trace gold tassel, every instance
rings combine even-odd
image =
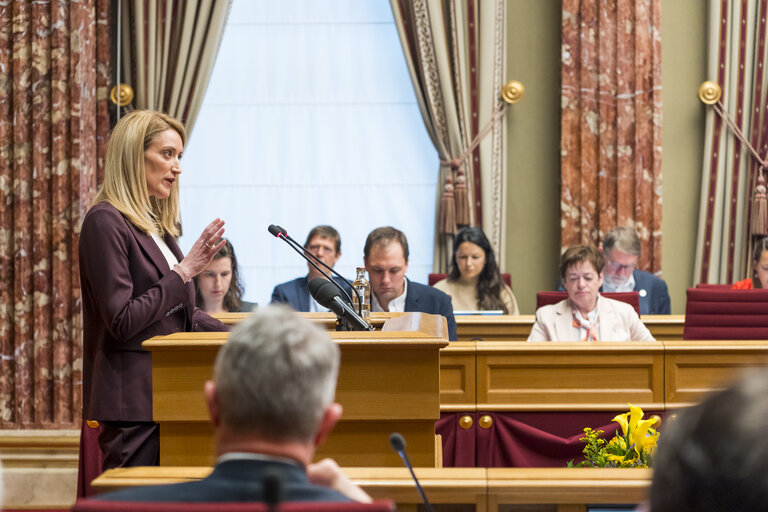
[[[452,167],[456,166],[457,173],[455,193],[456,224],[460,226],[469,226],[471,223],[470,206],[464,168],[456,159],[452,163]]]
[[[454,188],[450,170],[446,174],[444,189],[440,205],[440,220],[439,225],[441,234],[450,234],[452,235],[456,233],[456,219],[454,193]]]
[[[752,203],[751,220],[750,230],[752,235],[756,235],[763,236],[768,235],[768,198],[766,192],[766,181],[762,167],[759,171],[757,183],[755,189]]]

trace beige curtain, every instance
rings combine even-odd
[[[754,239],[750,236],[750,208],[758,167],[755,160],[713,108],[709,107],[707,112],[697,248],[693,283],[731,283],[752,275],[750,247]],[[768,78],[765,73],[768,62],[765,44],[767,4],[766,0],[755,2],[709,0],[708,79],[717,82],[722,90],[721,105],[764,160],[768,154],[768,121],[766,95],[768,88]]]
[[[499,261],[503,262],[505,180],[504,121],[498,121],[476,150],[462,162],[461,168],[450,164],[465,153],[474,137],[491,119],[499,103],[500,90],[505,80],[505,2],[501,0],[478,1],[436,0],[390,0],[408,68],[425,125],[440,159],[437,200],[438,208],[434,264],[435,272],[445,272],[452,253],[452,235],[455,229],[448,220],[454,212],[457,225],[477,225],[483,228],[491,241]],[[466,179],[466,197],[460,191]]]
[[[185,124],[187,131],[191,132],[203,101],[218,51],[232,0],[122,0],[122,37],[121,50],[123,75],[120,80],[131,85],[135,92],[135,108],[163,111],[179,119]]]
[[[616,226],[633,226],[641,239],[642,253],[639,264],[642,269],[659,274],[661,270],[662,183],[661,160],[661,0],[563,0],[562,4],[561,209],[561,241],[563,249],[579,243],[598,245],[607,231]]]

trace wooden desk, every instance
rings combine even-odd
[[[625,410],[628,401],[647,410],[675,409],[699,401],[708,392],[721,388],[747,368],[768,366],[768,341],[680,341],[614,343],[602,342],[577,343],[455,342],[441,350],[441,412],[504,411],[582,411]]]
[[[335,332],[331,334],[341,348],[341,364],[338,380],[336,399],[344,408],[343,417],[318,453],[318,457],[331,456],[344,465],[385,466],[399,464],[399,458],[388,444],[389,435],[395,430],[407,437],[413,463],[422,466],[435,466],[434,422],[439,418],[439,350],[448,344],[444,318],[424,314],[444,326],[443,331],[426,328],[413,332]],[[219,348],[227,338],[228,333],[176,333],[168,336],[158,336],[144,342],[143,346],[153,353],[153,419],[160,424],[160,464],[172,466],[212,464],[214,444],[202,391],[204,382],[211,378],[213,362]]]
[[[436,504],[473,504],[477,511],[497,512],[499,506],[511,504],[554,505],[559,512],[586,512],[586,504],[636,504],[645,499],[651,478],[651,469],[543,468],[416,468],[415,472],[430,502]],[[388,498],[396,502],[399,510],[415,510],[421,500],[407,469],[400,467],[348,467],[343,471],[375,499]],[[211,467],[135,467],[108,470],[91,483],[98,492],[107,492],[139,485],[155,485],[202,479],[210,473]]]
[[[521,315],[517,316],[501,315],[494,316],[488,315],[460,315],[455,317],[459,341],[526,341],[535,320],[535,315]],[[642,320],[657,340],[682,340],[684,315],[643,315]],[[334,328],[335,316],[331,313],[301,313],[313,321],[320,323],[330,330]],[[232,325],[246,317],[248,313],[227,313],[214,315],[218,319],[227,324]],[[402,313],[372,313],[373,324],[378,328],[387,319]]]

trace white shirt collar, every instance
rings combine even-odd
[[[404,312],[408,285],[408,280],[404,278],[404,289],[403,293],[399,296],[393,299],[389,302],[388,309],[389,312]],[[374,312],[383,312],[384,310],[379,303],[375,293],[372,293],[372,304]]]
[[[635,287],[635,280],[633,275],[630,275],[627,281],[622,285],[616,286],[611,283],[609,279],[605,279],[603,285],[603,290],[606,292],[629,292],[634,291]]]

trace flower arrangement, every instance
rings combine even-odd
[[[612,421],[616,421],[621,426],[621,434],[617,433],[614,437],[607,442],[599,436],[605,432],[601,430],[594,430],[588,427],[584,429],[585,435],[579,440],[586,443],[583,453],[585,460],[574,465],[572,460],[568,463],[568,467],[634,467],[645,468],[652,467],[653,456],[659,437],[659,433],[653,426],[658,421],[656,418],[642,419],[644,414],[641,408],[629,405],[629,412],[617,415]]]

